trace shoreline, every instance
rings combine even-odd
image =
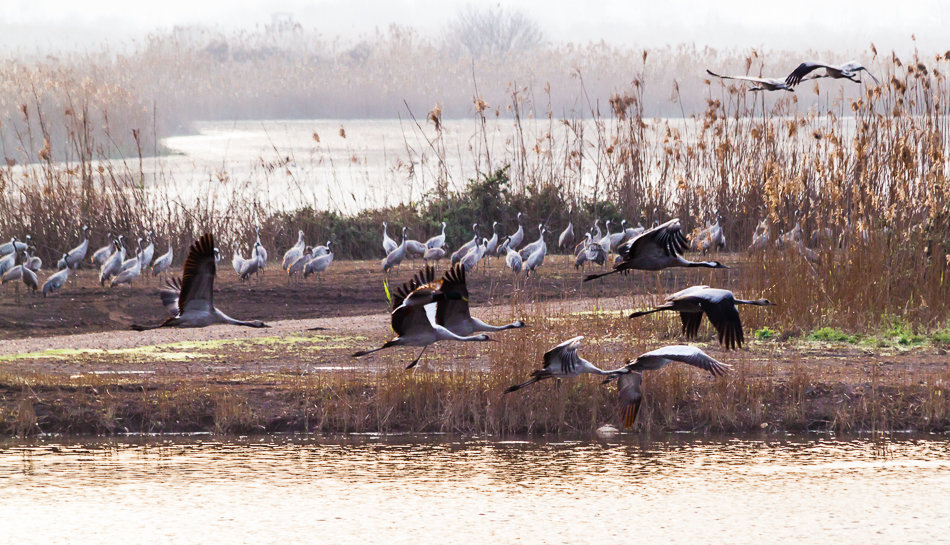
[[[539,277],[516,289],[498,265],[470,276],[473,313],[492,324],[524,319],[531,327],[492,334],[497,343],[437,343],[427,353],[418,370],[403,369],[418,351],[402,347],[354,360],[352,352],[381,345],[391,336],[376,262],[341,262],[319,283],[291,283],[271,268],[260,282],[241,284],[226,272],[216,288],[216,303],[234,316],[264,318],[272,328],[252,329],[229,326],[137,332],[126,329],[133,319],[149,323],[162,317],[156,282],[130,290],[104,290],[87,274],[61,294],[44,299],[24,296],[29,305],[6,302],[7,318],[24,324],[0,344],[0,437],[58,434],[66,436],[207,432],[215,434],[320,433],[454,433],[493,436],[588,433],[606,424],[619,427],[617,391],[588,376],[562,382],[560,390],[546,382],[506,397],[502,392],[540,366],[543,352],[571,336],[585,335],[579,354],[606,369],[639,354],[669,344],[694,344],[735,369],[726,377],[716,380],[683,365],[648,373],[637,433],[693,432],[739,434],[752,433],[886,431],[947,432],[950,428],[950,361],[942,335],[909,335],[900,330],[862,336],[825,328],[809,332],[783,326],[782,307],[743,310],[742,317],[748,345],[737,351],[722,351],[710,326],[704,324],[695,343],[681,338],[679,318],[670,312],[633,321],[622,318],[628,310],[656,303],[659,294],[710,281],[709,273],[693,270],[616,277],[601,283],[582,283],[568,256],[552,256]],[[722,256],[741,265],[719,281],[740,290],[744,262],[737,256]],[[43,316],[57,317],[50,327],[30,328]],[[391,277],[393,284],[409,276],[411,266]],[[356,284],[347,280],[355,274],[367,280]]]

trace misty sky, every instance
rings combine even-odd
[[[764,1],[760,0],[599,1],[592,10],[576,0],[520,0],[497,3],[477,3],[455,0],[372,0],[368,1],[326,0],[163,0],[159,2],[137,2],[106,0],[4,0],[0,15],[0,47],[24,49],[29,52],[93,46],[106,41],[126,41],[140,38],[148,32],[178,25],[198,24],[227,29],[258,27],[270,21],[275,12],[290,14],[307,29],[314,29],[329,36],[357,37],[394,23],[413,27],[428,35],[440,35],[444,26],[463,6],[500,6],[525,12],[539,22],[549,41],[566,42],[607,41],[625,45],[652,46],[693,42],[699,46],[815,50],[833,49],[865,50],[872,41],[881,50],[907,51],[914,46],[909,36],[915,33],[918,47],[926,52],[950,50],[950,9],[945,1],[929,0],[842,2],[823,0]]]

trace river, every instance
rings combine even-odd
[[[267,543],[632,543],[933,543],[950,541],[945,503],[950,494],[950,443],[939,437],[879,440],[818,437],[706,438],[687,435],[649,439],[627,434],[612,438],[501,440],[439,436],[312,438],[133,438],[68,442],[0,442],[0,534],[4,543],[200,543],[204,544]]]

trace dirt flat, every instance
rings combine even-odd
[[[537,386],[529,395],[504,397],[503,390],[541,365],[544,351],[571,337],[583,334],[582,357],[609,369],[658,346],[690,342],[734,369],[727,379],[715,380],[680,364],[648,376],[649,399],[643,425],[646,429],[743,431],[780,430],[950,429],[950,363],[945,346],[816,342],[797,335],[771,340],[755,339],[754,330],[772,323],[774,309],[755,306],[741,310],[747,343],[741,350],[725,351],[718,344],[713,328],[703,325],[697,340],[683,340],[677,315],[668,312],[629,321],[628,310],[659,301],[659,296],[692,284],[708,283],[740,289],[744,282],[741,258],[720,257],[737,268],[729,270],[680,270],[615,276],[586,284],[564,255],[547,259],[541,275],[525,281],[494,265],[469,275],[470,302],[475,316],[495,325],[523,319],[530,327],[490,334],[493,342],[446,342],[433,345],[413,372],[404,369],[420,352],[416,347],[397,347],[355,359],[354,351],[378,347],[392,336],[382,275],[376,262],[339,262],[322,280],[289,282],[273,265],[263,278],[241,284],[229,268],[220,268],[214,304],[238,319],[264,319],[271,327],[259,329],[224,325],[193,329],[130,330],[131,323],[155,324],[166,318],[158,296],[158,281],[111,290],[98,286],[91,270],[79,275],[60,294],[43,299],[4,287],[0,305],[0,434],[62,433],[187,432],[256,433],[266,431],[442,431],[531,433],[596,426],[615,412],[613,393],[592,376],[571,381],[562,398],[553,385]],[[409,278],[416,268],[405,266],[389,278],[392,286]]]
[[[238,319],[259,319],[269,322],[377,314],[385,313],[388,306],[383,285],[386,279],[377,261],[335,261],[321,279],[289,279],[276,263],[270,263],[262,277],[241,283],[228,263],[220,263],[215,289],[215,305]],[[59,292],[46,298],[28,293],[21,284],[12,282],[0,287],[0,339],[35,338],[68,334],[127,330],[132,323],[156,324],[166,318],[157,293],[163,281],[158,278],[145,278],[132,286],[100,287],[95,269],[83,269],[71,275],[68,284]],[[549,255],[538,275],[527,280],[512,274],[497,258],[469,275],[468,281],[474,305],[494,305],[666,293],[689,283],[708,281],[708,272],[696,270],[674,270],[661,273],[635,273],[627,277],[617,276],[595,282],[581,283],[585,272],[574,270],[570,256]],[[413,267],[408,261],[388,278],[392,289],[408,279],[422,264],[418,260]],[[736,269],[716,272],[723,285],[733,285],[740,272]],[[744,257],[731,255],[719,258],[739,263]],[[41,284],[51,271],[41,271],[39,276]],[[441,272],[448,264],[444,259],[436,268]]]

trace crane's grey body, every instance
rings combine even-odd
[[[41,258],[33,254],[36,248],[28,248],[25,253],[25,258],[23,263],[25,268],[33,272],[36,272],[42,269],[43,262]]]
[[[416,256],[423,257],[427,249],[427,245],[423,243],[416,240],[410,239],[406,239],[406,249],[408,254],[412,257]]]
[[[285,252],[282,262],[282,268],[286,270],[303,254],[306,246],[304,239],[304,233],[302,230],[298,230],[298,240],[292,247]]]
[[[23,264],[17,264],[2,272],[2,277],[0,277],[0,283],[5,284],[12,281],[19,281],[22,277],[24,268]],[[2,269],[2,265],[0,265],[0,269]]]
[[[148,243],[140,253],[140,264],[143,269],[147,269],[151,266],[154,255],[154,231],[150,231],[147,233]]]
[[[77,269],[86,256],[88,251],[89,242],[88,235],[89,227],[85,225],[82,228],[83,240],[80,244],[67,252],[59,261],[57,265],[58,270],[67,267],[74,269]]]
[[[562,232],[559,236],[558,241],[558,248],[563,248],[567,244],[573,243],[574,237],[573,222],[569,221],[568,225]]]
[[[526,327],[525,323],[520,320],[508,324],[497,326],[488,324],[471,315],[466,279],[466,271],[463,266],[456,265],[443,275],[440,286],[441,291],[452,296],[437,302],[436,323],[448,329],[456,335],[467,336],[480,332],[493,332]]]
[[[508,243],[510,241],[510,237],[502,246],[506,253],[505,261],[507,266],[515,273],[521,273],[523,266],[523,261],[519,253],[511,248]]]
[[[539,238],[520,249],[519,253],[524,261],[544,243],[543,237],[546,230],[543,224],[538,224],[539,234]]]
[[[499,239],[497,229],[498,225],[498,221],[494,221],[492,227],[492,237],[488,239],[485,245],[485,249],[486,255],[490,256],[498,253],[498,245]]]
[[[626,224],[626,220],[621,220],[621,230],[617,233],[609,234],[610,240],[610,248],[618,248],[623,241],[627,238]]]
[[[542,227],[541,232],[540,243],[523,262],[523,267],[527,275],[528,274],[537,270],[543,263],[547,250],[546,244],[544,240],[546,229]]]
[[[432,261],[436,261],[440,260],[444,258],[446,254],[445,250],[441,247],[431,247],[433,248],[428,248],[423,256],[423,260],[427,262]]]
[[[390,254],[395,250],[398,245],[388,234],[388,225],[386,221],[382,222],[383,227],[382,240],[382,246],[387,257]]]
[[[22,273],[22,282],[26,285],[28,289],[35,293],[39,286],[37,277],[35,273],[30,268],[24,267]]]
[[[264,255],[258,251],[261,243],[255,242],[254,248],[252,249],[251,258],[246,260],[242,263],[238,273],[241,280],[247,280],[252,275],[261,271],[264,266]],[[304,260],[304,257],[299,258]]]
[[[101,247],[94,252],[91,260],[94,266],[100,269],[104,263],[111,257],[116,250],[114,240],[111,233],[107,233],[107,238],[108,242],[105,246]]]
[[[469,252],[473,248],[478,245],[479,237],[477,231],[478,224],[476,222],[473,226],[474,235],[472,239],[461,246],[451,255],[451,264],[454,265],[463,259]]]
[[[42,292],[45,297],[54,292],[59,290],[64,286],[68,279],[70,268],[66,267],[47,278],[42,287]]]
[[[611,221],[607,220],[605,223],[605,232],[602,237],[598,240],[596,240],[608,255],[611,251],[612,245],[612,236],[610,232]]]
[[[10,242],[0,245],[0,256],[5,256],[26,250],[28,248],[31,237],[28,235],[26,238],[28,242],[21,242],[15,237],[11,238]]]
[[[157,276],[160,274],[166,273],[169,269],[173,261],[174,257],[173,249],[171,241],[169,241],[168,251],[157,258],[155,260],[151,270],[152,276]]]
[[[312,253],[312,257],[316,258],[326,254],[330,253],[331,240],[330,242],[329,239],[325,245],[318,246],[313,249]]]
[[[312,253],[313,249],[310,247],[306,247],[299,257],[291,264],[287,268],[288,276],[292,277],[298,274],[302,274],[310,260],[313,259]],[[253,264],[252,265],[244,264],[249,267],[253,267],[254,271],[247,274],[248,276],[257,270],[259,264],[256,257],[248,262]],[[242,278],[246,278],[243,273],[242,271]]]
[[[103,285],[114,276],[118,274],[122,269],[122,265],[125,260],[125,249],[123,243],[123,237],[121,234],[118,238],[113,240],[115,250],[107,260],[103,264],[100,269],[99,278],[100,284]]]
[[[523,241],[524,237],[524,231],[522,221],[522,214],[520,211],[517,215],[518,228],[513,234],[508,237],[509,241],[508,247],[513,250],[517,250]]]
[[[313,274],[319,273],[325,271],[333,261],[334,257],[332,249],[332,243],[328,240],[326,247],[326,253],[324,253],[311,259],[308,263],[304,271],[304,278],[306,278]]]
[[[406,253],[406,235],[407,227],[402,227],[402,242],[392,250],[382,261],[382,271],[388,274],[391,269],[400,265],[404,258]]]
[[[139,251],[136,257],[130,259],[123,263],[122,268],[118,274],[112,278],[111,287],[127,283],[131,286],[134,280],[140,275],[142,268],[142,261],[144,258],[142,251],[142,239],[139,237],[138,242]]]
[[[446,237],[445,232],[446,224],[443,220],[441,223],[441,234],[429,238],[426,242],[427,249],[431,249],[442,248],[445,242]]]
[[[261,242],[260,235],[260,227],[256,225],[255,229],[256,235],[256,243],[254,248],[258,255],[261,263],[260,269],[261,273],[265,269],[268,258],[268,254],[267,251]]]
[[[121,271],[127,270],[137,264],[141,264],[142,250],[142,239],[143,238],[139,237],[136,244],[137,250],[133,257],[128,259],[123,260],[121,267]]]
[[[478,241],[475,246],[469,249],[465,256],[458,262],[463,266],[466,271],[470,271],[474,269],[483,254],[484,244],[484,238],[482,241]]]

